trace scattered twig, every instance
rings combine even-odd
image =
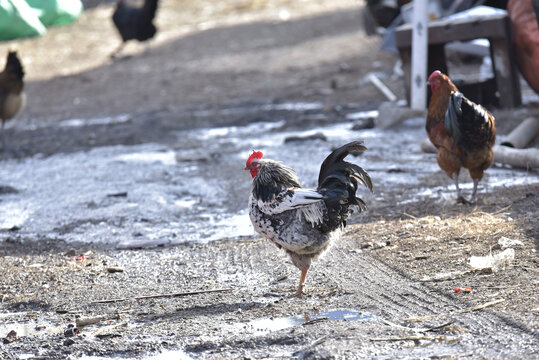
[[[317,318],[309,320],[303,323],[302,325],[310,325],[316,323],[326,321],[330,319],[327,317],[319,317],[321,318]]]
[[[461,314],[479,310],[498,304],[506,300],[504,299],[499,299],[479,305],[460,310],[455,311],[447,313],[436,314],[419,317],[405,318],[401,321],[419,322],[426,321],[441,317],[449,316],[457,314]]]
[[[76,318],[76,326],[79,328],[81,328],[85,326],[96,324],[104,320],[104,317],[100,316],[96,316],[94,317],[80,317]]]
[[[371,338],[370,341],[401,341],[405,340],[418,341],[423,340],[438,341],[451,342],[455,341],[459,338],[457,337],[448,336],[442,335],[412,335],[408,336],[399,337],[377,338]]]
[[[316,346],[324,342],[328,337],[326,334],[325,336],[323,336],[314,341],[309,345],[311,346]]]
[[[425,330],[425,332],[427,332],[439,330],[443,328],[453,324],[455,322],[452,320],[443,324],[431,327]]]
[[[406,330],[410,330],[416,332],[425,332],[429,330],[429,328],[412,328],[405,326],[401,326],[403,325],[396,324],[390,321],[385,319],[381,319],[382,322],[388,325],[399,329]]]
[[[111,331],[116,329],[120,327],[123,327],[128,325],[128,320],[117,324],[111,325],[98,329],[94,332],[94,336],[99,337],[107,337],[120,336],[122,335],[116,334],[112,334]]]
[[[209,293],[224,292],[232,291],[234,289],[228,288],[224,289],[216,289],[204,290],[185,292],[174,293],[164,294],[148,295],[129,298],[108,299],[104,300],[100,300],[91,302],[91,304],[96,304],[113,303],[132,300],[136,300],[156,298],[178,297]]]
[[[403,215],[411,218],[415,220],[417,219],[417,217],[412,215],[405,212],[404,211]]]
[[[384,94],[389,101],[394,102],[397,100],[397,96],[381,81],[377,75],[373,73],[369,73],[366,78],[379,90]]]
[[[124,272],[124,269],[120,267],[112,266],[110,267],[108,267],[107,270],[110,274],[111,273]]]
[[[472,270],[468,270],[466,271],[456,271],[452,272],[435,274],[436,275],[430,276],[425,276],[421,279],[418,281],[423,282],[438,282],[456,279],[469,274],[473,272]]]
[[[512,204],[509,204],[509,205],[492,213],[493,215],[498,214],[505,211],[506,210],[510,209],[512,206]]]

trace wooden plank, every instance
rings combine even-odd
[[[429,33],[428,31],[429,44],[440,44],[452,41],[465,41],[480,38],[503,38],[507,36],[506,29],[509,19],[506,14],[501,14],[483,18],[455,20],[452,21],[446,20],[433,21],[429,23]],[[406,24],[396,28],[395,37],[397,47],[404,47],[411,46],[412,38],[412,24]]]

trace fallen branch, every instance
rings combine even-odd
[[[126,298],[111,299],[101,300],[91,302],[91,304],[98,304],[113,303],[132,300],[137,300],[155,298],[179,297],[201,294],[209,293],[226,292],[233,290],[230,288],[226,288],[224,289],[216,289],[204,290],[185,292],[174,293],[164,294],[148,295],[136,297]]]
[[[451,312],[447,313],[436,314],[419,317],[407,318],[402,319],[402,321],[419,322],[431,320],[437,318],[449,316],[466,313],[483,309],[500,303],[505,301],[505,299],[498,299],[484,304],[471,307],[464,309]]]

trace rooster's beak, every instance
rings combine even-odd
[[[242,170],[247,171],[251,170],[247,167],[246,167]]]

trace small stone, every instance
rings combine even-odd
[[[327,141],[327,138],[324,134],[320,133],[316,133],[311,135],[305,136],[292,136],[285,138],[284,143],[297,142],[307,141],[314,140],[318,140]]]
[[[351,129],[351,130],[356,131],[361,130],[374,128],[374,118],[370,117],[362,119],[361,119],[355,122]]]
[[[77,255],[77,251],[74,249],[72,248],[68,250],[64,253],[64,255],[69,257],[73,257]]]
[[[14,342],[18,340],[17,334],[15,330],[11,330],[3,340],[3,341],[4,344],[8,344]]]
[[[373,249],[377,249],[385,247],[390,245],[390,241],[388,240],[389,241],[382,242],[378,242],[373,245]]]

